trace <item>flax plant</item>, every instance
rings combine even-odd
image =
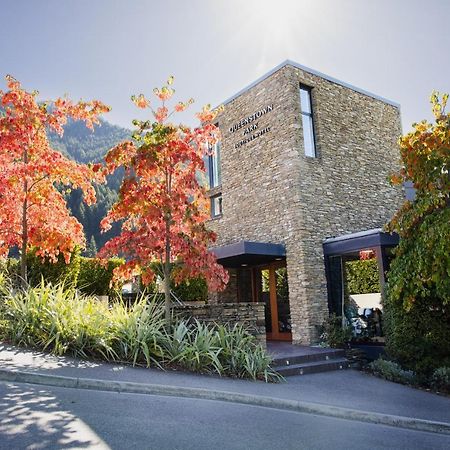
[[[142,296],[131,307],[120,301],[109,305],[92,296],[80,295],[72,286],[45,284],[43,280],[39,286],[15,291],[6,283],[0,283],[0,337],[15,344],[45,350],[57,355],[70,355],[75,357],[100,359],[108,361],[123,362],[135,365],[155,366],[159,368],[176,367],[191,371],[276,382],[283,378],[270,367],[271,359],[264,348],[240,324],[232,327],[212,323],[206,324],[196,320],[191,321],[181,320],[170,326],[166,321],[163,303],[158,301],[156,296],[152,298]]]
[[[144,364],[148,367],[155,365],[161,367],[160,362],[164,357],[163,347],[168,339],[166,332],[166,323],[164,319],[164,311],[156,301],[156,296],[149,303],[144,295],[131,307],[127,307],[123,302],[115,303],[112,307],[110,312],[111,322],[111,331],[114,337],[112,345],[117,359],[123,361],[130,362],[134,365],[139,364]]]

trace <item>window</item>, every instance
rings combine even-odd
[[[212,154],[207,157],[208,158],[206,162],[208,178],[209,182],[210,189],[214,188],[220,185],[221,183],[220,157],[220,143],[218,140],[214,145],[212,149]]]
[[[303,129],[304,147],[305,155],[309,157],[316,157],[316,151],[314,130],[313,117],[311,98],[311,88],[307,86],[300,85],[300,101],[302,121]]]
[[[218,195],[213,196],[210,198],[211,204],[211,216],[212,218],[217,217],[222,215],[222,195],[220,194]]]
[[[209,184],[209,189],[212,190],[210,200],[210,210],[211,218],[216,218],[222,216],[222,195],[219,189],[215,189],[221,186],[221,160],[220,156],[221,150],[220,142],[218,140],[210,149],[210,154],[205,157],[205,161],[207,180]],[[219,124],[215,124],[217,128]]]

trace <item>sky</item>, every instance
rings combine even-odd
[[[131,119],[144,117],[130,101],[130,95],[142,93],[151,95],[152,89],[163,84],[169,75],[174,75],[177,99],[195,98],[197,110],[207,103],[218,105],[283,61],[289,59],[343,81],[399,103],[401,107],[403,131],[409,131],[413,122],[431,118],[429,98],[432,89],[450,93],[450,0],[119,0],[0,0],[0,89],[5,87],[3,76],[9,74],[20,80],[26,89],[39,91],[42,99],[53,99],[66,93],[74,100],[96,98],[111,106],[113,110],[104,117],[115,124],[131,128]]]

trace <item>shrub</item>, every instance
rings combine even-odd
[[[389,356],[398,361],[405,367],[416,372],[425,378],[429,378],[435,369],[443,365],[450,365],[450,306],[443,306],[431,299],[418,299],[410,309],[406,310],[402,305],[387,298],[384,317],[384,325],[386,336],[386,349]]]
[[[380,358],[369,364],[369,367],[374,374],[389,381],[397,382],[405,384],[414,384],[416,380],[414,372],[402,369],[400,365],[392,361],[386,360]]]
[[[196,278],[192,278],[182,281],[179,285],[172,284],[172,290],[176,297],[180,299],[182,302],[195,301],[207,301],[208,291],[206,280],[203,278],[200,277]]]
[[[433,388],[439,391],[443,392],[450,393],[450,366],[440,367],[436,369],[433,373],[431,380],[431,384]]]
[[[384,301],[384,327],[386,338],[386,348],[390,357],[398,361],[403,367],[413,370],[425,379],[429,379],[435,369],[442,366],[450,366],[450,310],[449,293],[450,283],[449,279],[450,261],[449,247],[450,241],[450,208],[430,214],[415,228],[410,237],[402,238],[390,267],[386,297]]]
[[[182,281],[177,285],[172,278],[171,283],[171,291],[181,302],[196,301],[207,301],[208,289],[206,281],[203,277],[197,277],[193,278],[189,278]],[[160,262],[153,262],[151,265],[153,272],[163,278],[163,270]],[[158,287],[155,280],[146,287],[146,292],[154,293],[158,291]],[[172,264],[171,268],[172,274],[177,271],[180,267],[178,264]]]
[[[4,288],[7,281],[7,276],[4,272],[0,271],[0,290],[1,292]]]
[[[78,289],[85,294],[90,295],[110,295],[114,294],[114,290],[111,286],[111,283],[113,274],[113,270],[124,262],[121,258],[112,258],[108,260],[107,265],[101,264],[99,260],[92,258],[80,257],[80,268],[77,285]]]
[[[347,347],[350,340],[352,336],[352,332],[351,328],[347,326],[343,326],[342,321],[342,317],[332,314],[329,318],[325,320],[320,328],[320,338],[321,342],[333,348],[343,348]]]
[[[69,262],[67,265],[62,254],[59,255],[57,262],[53,263],[47,258],[43,258],[36,254],[36,249],[32,249],[27,255],[27,260],[28,282],[31,286],[38,286],[43,278],[47,282],[55,284],[62,282],[67,286],[70,285],[76,286],[80,269],[80,250],[76,249],[72,254]],[[19,273],[19,266],[17,263],[17,269]]]
[[[345,269],[346,287],[348,294],[360,294],[380,292],[379,274],[377,261],[375,257],[371,259],[349,261],[345,262]]]
[[[0,272],[3,277],[3,281],[8,280],[15,285],[19,285],[20,267],[18,259],[14,258],[8,258],[6,259],[0,259]]]

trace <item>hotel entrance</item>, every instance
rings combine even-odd
[[[213,249],[219,263],[232,270],[236,278],[229,285],[238,302],[243,303],[257,302],[265,304],[265,324],[267,339],[279,341],[292,341],[290,309],[289,305],[288,284],[286,264],[286,255],[284,245],[280,244],[240,241],[240,242]]]
[[[255,285],[256,301],[261,302],[265,304],[265,311],[266,333],[268,340],[275,340],[290,341],[292,340],[289,302],[288,293],[287,270],[285,264],[271,264],[267,267],[255,268]]]
[[[285,261],[276,261],[276,262],[258,266],[250,267],[241,267],[238,271],[238,302],[258,302],[265,304],[265,324],[267,340],[288,341],[292,341],[290,310],[289,305],[287,271]]]

